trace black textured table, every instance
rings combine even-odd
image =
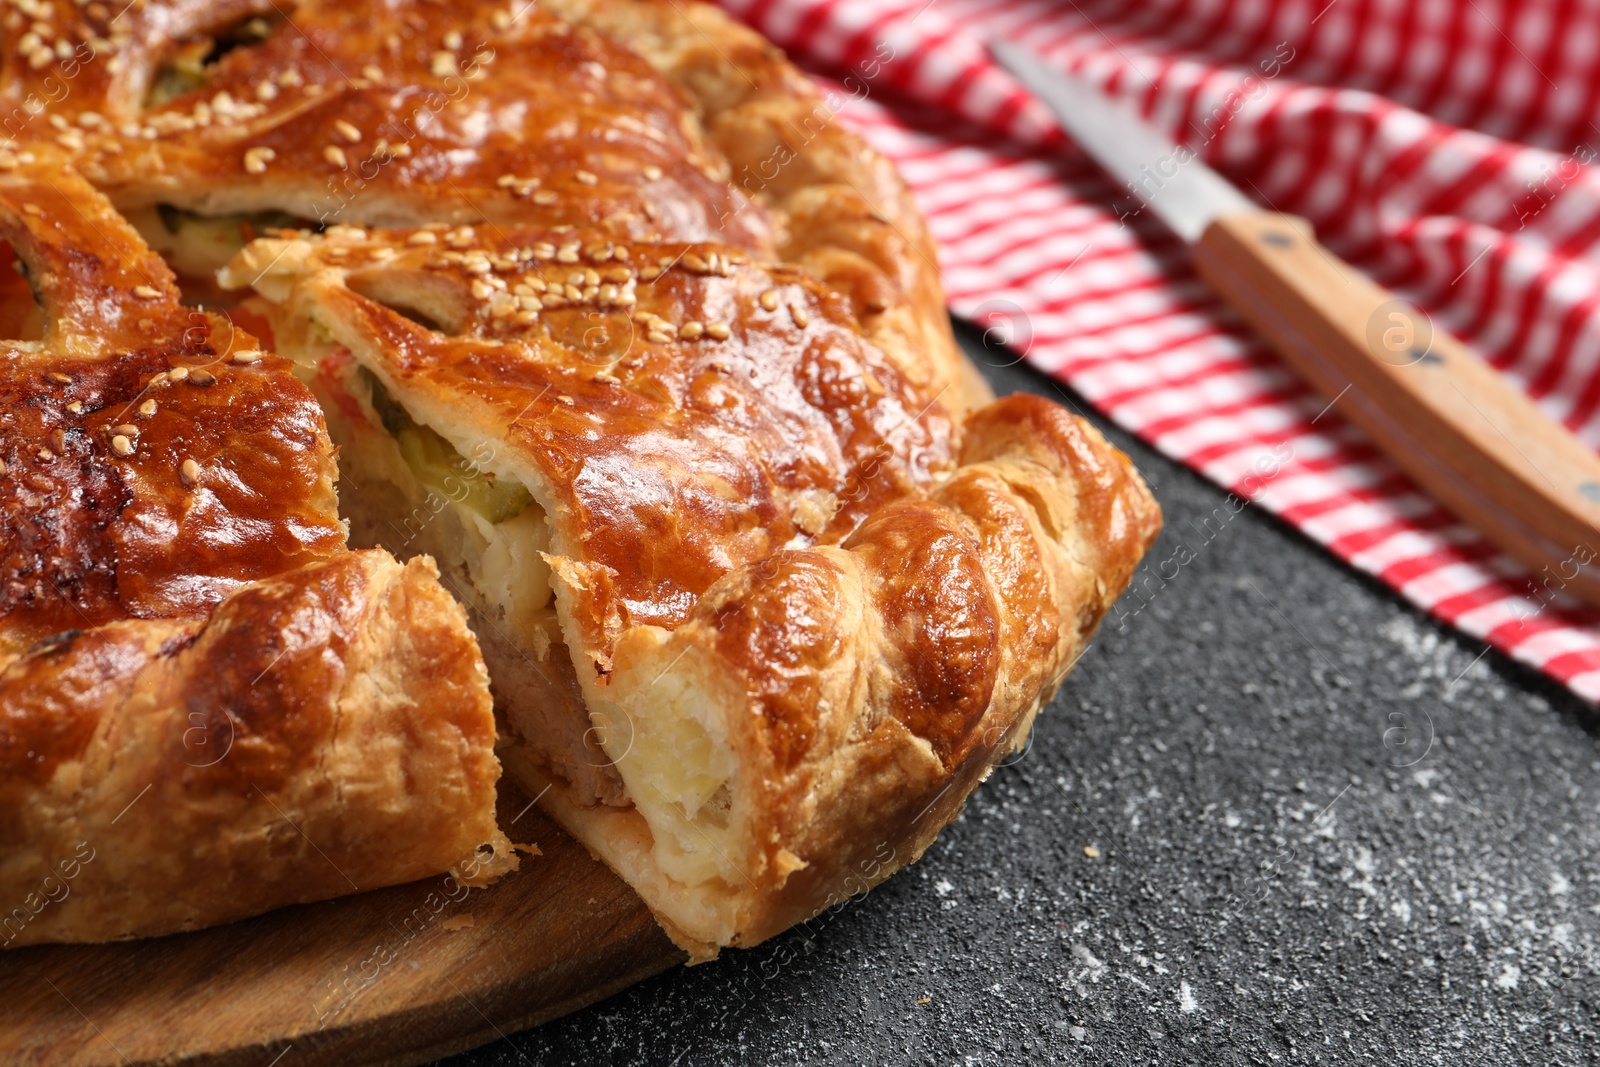
[[[445,1062],[454,1067],[524,1064],[789,1064],[1232,1063],[1569,1064],[1600,1062],[1600,721],[1591,707],[1552,683],[1430,620],[1255,507],[1232,514],[1221,491],[1116,430],[1107,431],[1142,469],[1164,508],[1167,528],[1138,575],[1146,596],[1124,599],[1036,726],[1032,748],[996,771],[922,860],[857,902],[749,951],[730,951],[712,965],[676,969],[582,1012]],[[988,352],[997,391],[1036,391],[1084,407],[1043,377]]]

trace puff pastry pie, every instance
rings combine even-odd
[[[339,504],[354,541],[403,558],[431,556],[468,614],[489,669],[502,762],[558,820],[637,889],[669,934],[696,958],[755,943],[877,881],[921,854],[996,760],[1020,742],[1159,529],[1159,511],[1133,467],[1084,422],[1038,397],[993,398],[953,344],[925,227],[891,166],[836,124],[824,98],[767,43],[707,6],[666,0],[544,0],[536,5],[307,0],[297,5],[155,2],[55,39],[115,45],[52,111],[54,142],[181,273],[190,299],[241,300],[232,313],[293,362],[320,402],[342,471]],[[94,21],[97,6],[60,4],[57,18]]]

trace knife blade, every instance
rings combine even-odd
[[[1197,272],[1258,331],[1269,344],[1434,499],[1535,572],[1528,591],[1544,606],[1563,592],[1600,605],[1600,457],[1419,309],[1377,285],[1318,243],[1310,223],[1301,218],[1259,208],[1188,149],[1179,147],[1125,105],[1111,99],[1083,80],[1055,69],[1027,48],[998,39],[989,43],[993,57],[1053,111],[1066,133],[1190,245]]]
[[[1255,211],[1256,206],[1220,175],[1145,121],[1132,107],[1112,99],[1074,75],[1054,69],[1029,50],[998,38],[989,43],[992,55],[1050,109],[1071,138],[1188,243],[1196,242],[1209,224],[1218,217]]]

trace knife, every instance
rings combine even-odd
[[[1306,219],[1260,209],[1186,148],[1180,148],[1124,105],[1017,44],[996,39],[989,46],[995,60],[1052,109],[1067,134],[1190,245],[1197,272],[1262,335],[1282,358],[1368,435],[1389,458],[1442,505],[1534,571],[1541,605],[1559,590],[1600,605],[1600,458],[1456,339],[1435,328],[1425,313],[1372,282],[1319,244]]]

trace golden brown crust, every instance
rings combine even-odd
[[[657,0],[548,0],[546,10],[626,40],[690,98],[708,139],[726,159],[733,186],[772,213],[776,258],[798,265],[849,299],[867,335],[929,396],[937,395],[951,411],[967,410],[993,398],[986,384],[961,355],[950,332],[934,244],[907,187],[890,162],[835,120],[842,102],[825,96],[768,41],[707,4]]]
[[[0,157],[0,232],[37,285],[44,323],[42,340],[0,342],[0,900],[0,945],[140,936],[179,930],[447,870],[489,842],[481,873],[505,869],[507,845],[494,826],[493,724],[484,668],[461,611],[440,588],[430,560],[401,566],[381,552],[350,553],[334,502],[334,457],[317,404],[283,359],[259,352],[253,338],[221,317],[182,307],[170,271],[84,181],[43,149]]]
[[[98,195],[69,169],[46,160],[19,165],[0,173],[0,236],[14,248],[36,283],[46,325],[40,342],[0,342],[0,508],[0,654],[9,656],[50,634],[127,617],[199,617],[242,584],[344,551],[344,532],[336,513],[333,454],[315,401],[279,357],[261,354],[254,339],[222,317],[182,307],[170,272]]]
[[[62,143],[88,177],[122,207],[164,202],[211,213],[275,207],[319,223],[519,222],[601,226],[620,236],[697,240],[713,237],[752,249],[770,245],[766,215],[728,185],[723,162],[686,115],[682,94],[626,45],[548,14],[541,5],[457,4],[431,1],[280,4],[265,0],[131,4],[119,18],[98,18],[94,7],[55,0],[55,39],[86,43],[72,59],[32,69],[30,57],[12,52],[3,77],[14,98],[50,94],[50,78],[69,77],[72,90],[50,109],[68,129],[38,133]],[[164,65],[184,42],[229,30],[254,16],[266,16],[265,37],[244,41],[205,69],[204,82],[169,99],[146,103]]]
[[[480,844],[508,851],[492,817],[497,765],[484,669],[470,640],[463,642],[461,611],[440,588],[429,560],[402,566],[378,551],[343,554],[235,591],[205,620],[127,620],[60,637],[15,661],[0,677],[0,889],[15,909],[0,916],[0,941],[11,947],[49,941],[99,941],[193,929],[278,907],[411,880],[471,862]],[[83,868],[67,878],[57,865],[75,857]]]

